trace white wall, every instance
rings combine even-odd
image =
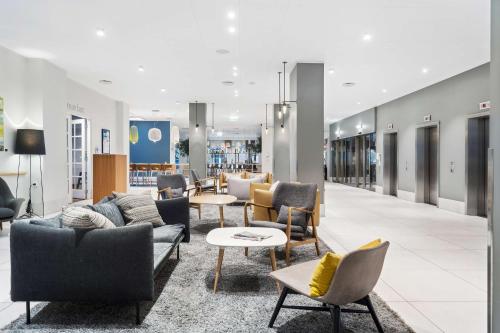
[[[43,128],[45,132],[45,139],[47,156],[43,156],[45,213],[59,211],[68,201],[66,146],[66,115],[73,114],[91,119],[92,133],[91,138],[92,147],[99,146],[100,150],[101,128],[111,129],[111,152],[128,154],[128,121],[129,109],[127,104],[107,98],[69,79],[65,71],[44,60],[38,59],[28,59],[0,46],[0,97],[4,98],[5,144],[8,151],[0,153],[0,172],[16,172],[19,156],[13,154],[16,129],[21,128]],[[37,213],[41,214],[41,195],[38,156],[33,156],[33,175],[32,182],[36,183],[32,194],[34,207]],[[27,198],[28,188],[28,175],[22,175],[19,184],[19,197]],[[67,108],[68,103],[85,106],[80,115]],[[5,179],[14,193],[16,191],[16,176],[7,176]],[[21,156],[21,171],[29,171],[28,156]]]
[[[273,172],[273,148],[274,128],[272,127],[268,127],[268,132],[266,135],[265,127],[262,127],[262,149],[261,153],[262,163],[262,172]]]

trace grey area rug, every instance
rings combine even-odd
[[[272,312],[279,296],[274,282],[268,275],[271,268],[268,250],[250,250],[249,257],[245,257],[242,249],[228,248],[225,252],[218,292],[213,294],[214,270],[219,249],[209,246],[205,241],[205,235],[212,229],[218,227],[218,209],[204,206],[202,212],[202,220],[198,220],[196,210],[191,212],[192,237],[190,244],[181,244],[181,261],[171,259],[169,264],[158,277],[155,284],[156,294],[154,302],[141,302],[141,316],[144,322],[139,326],[135,326],[135,313],[134,306],[129,304],[40,303],[32,311],[32,325],[26,325],[24,314],[6,327],[5,331],[31,330],[35,332],[97,332],[101,331],[112,332],[332,332],[332,325],[329,313],[282,309],[272,330],[267,327]],[[375,293],[372,297],[377,312],[386,332],[413,332]],[[369,314],[342,314],[344,332],[377,332]],[[225,226],[242,226],[243,206],[230,206],[225,208]],[[293,263],[316,259],[314,246],[296,247],[292,253]],[[300,305],[319,305],[315,301],[295,295],[289,295],[285,303]],[[285,267],[283,250],[276,250],[278,267]],[[322,254],[329,249],[322,243],[321,250]]]

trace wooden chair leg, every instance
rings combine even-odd
[[[383,333],[384,331],[382,326],[379,320],[369,296],[366,296],[365,301],[370,313],[379,333]]]
[[[200,221],[201,219],[201,206],[199,206],[198,209],[198,214]]]
[[[317,256],[320,256],[319,242],[317,237],[316,239],[315,241],[315,245]]]
[[[291,248],[289,244],[290,243],[287,243],[285,249],[285,257],[286,265],[289,266],[290,266],[290,254]]]
[[[282,291],[279,298],[275,308],[268,326],[270,328],[272,328],[282,306],[287,295],[289,291],[289,289],[285,286]]]

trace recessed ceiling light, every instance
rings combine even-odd
[[[236,111],[238,114],[240,112],[238,108]]]
[[[429,69],[424,67],[423,69],[422,67],[422,73],[424,74],[428,73]]]
[[[100,80],[99,79],[99,83],[100,83],[104,85],[111,85],[112,83],[112,81],[104,79]]]
[[[96,29],[96,33],[97,37],[104,38],[106,35],[105,31],[102,29]]]
[[[236,28],[234,26],[230,26],[229,28],[228,26],[228,32],[231,34],[235,34],[236,32]]]
[[[139,72],[144,72],[144,67],[143,66],[139,66],[138,69]]]
[[[382,89],[382,93],[387,93],[387,89]]]
[[[239,76],[238,75],[238,72],[234,72],[231,74],[235,77]]]
[[[368,34],[364,34],[366,35],[362,35],[364,36],[362,37],[364,41],[368,41],[372,40],[372,35]]]
[[[233,66],[232,69],[234,71],[238,71],[238,67],[237,66]]]
[[[221,55],[225,55],[230,53],[230,51],[226,49],[218,49],[217,48],[216,53]]]
[[[167,92],[166,91],[165,87],[164,89],[163,87],[160,91],[163,93]]]
[[[234,84],[234,82],[232,81],[222,81],[222,84],[226,86],[233,86]]]
[[[357,104],[358,105],[360,105],[362,103],[358,101]]]
[[[254,85],[257,83],[253,81],[251,81],[250,80],[249,85]]]
[[[335,73],[334,69],[330,68],[328,71],[329,74],[334,74]]]
[[[161,111],[158,109],[153,109],[152,112],[153,112],[157,113]]]
[[[342,86],[347,87],[352,87],[356,85],[356,83],[354,82],[346,82],[342,84]]]
[[[227,18],[231,20],[234,20],[236,17],[236,13],[233,11],[228,11],[227,14]]]
[[[178,101],[176,101],[176,105],[179,105],[182,104]]]

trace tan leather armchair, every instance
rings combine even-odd
[[[277,282],[284,286],[268,326],[272,328],[281,308],[330,312],[335,332],[340,332],[341,326],[341,313],[369,313],[374,321],[378,331],[383,333],[383,328],[377,316],[369,295],[375,286],[380,276],[387,251],[389,246],[389,242],[385,242],[378,246],[370,249],[362,249],[351,252],[343,257],[333,277],[328,290],[325,295],[318,297],[311,297],[309,285],[310,280],[319,260],[314,260],[275,271],[270,274]],[[289,293],[295,293],[305,296],[322,304],[316,307],[308,306],[282,305]],[[340,307],[352,303],[360,304],[367,307],[368,310],[343,308]]]

